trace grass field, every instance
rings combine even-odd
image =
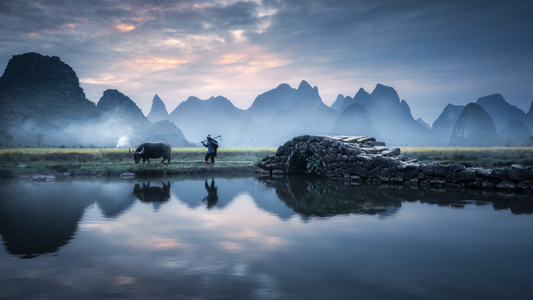
[[[251,174],[255,166],[262,158],[274,153],[275,148],[240,149],[224,148],[219,149],[215,165],[207,168],[204,167],[205,148],[174,148],[171,152],[171,165],[167,167],[159,164],[162,159],[152,159],[150,164],[135,164],[132,156],[127,149],[77,148],[41,148],[23,149],[0,149],[0,177],[15,177],[37,173],[55,174],[68,173],[74,175],[118,175],[129,172],[147,175],[175,175],[192,173],[213,172],[232,174]],[[521,164],[527,166],[533,166],[533,147],[502,147],[480,148],[434,147],[401,147],[402,154],[410,158],[414,158],[423,163],[434,162],[463,164],[468,167],[505,167],[515,164]]]
[[[437,161],[443,163],[457,163],[462,164],[468,167],[484,167],[488,168],[495,167],[506,167],[515,164],[521,164],[525,166],[533,166],[533,147],[471,147],[467,148],[455,147],[401,147],[401,153],[409,158],[415,158],[424,163]]]
[[[224,148],[219,149],[215,165],[204,169],[204,157],[206,152],[206,148],[173,148],[171,152],[171,166],[163,166],[159,164],[163,158],[151,159],[151,164],[135,164],[132,156],[127,149],[95,148],[27,148],[23,149],[0,149],[0,177],[14,177],[36,173],[63,173],[67,172],[74,175],[117,175],[130,172],[148,175],[175,174],[202,172],[209,170],[209,172],[226,172],[231,173],[250,172],[261,159],[274,152],[275,148],[240,149]]]

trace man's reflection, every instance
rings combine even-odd
[[[207,179],[205,179],[205,187],[207,191],[208,195],[207,196],[203,198],[202,202],[206,201],[207,199],[207,208],[209,209],[216,205],[218,201],[217,188],[215,185],[215,182],[213,178],[210,185],[209,186]]]

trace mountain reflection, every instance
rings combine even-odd
[[[99,183],[99,192],[97,197],[96,202],[102,213],[106,218],[115,219],[117,218],[133,206],[136,200],[131,191],[131,183],[111,182],[101,183]]]
[[[113,181],[59,181],[51,183],[36,184],[22,180],[0,180],[0,233],[6,250],[11,254],[25,258],[31,258],[43,254],[54,253],[69,243],[76,233],[80,221],[86,209],[95,203],[105,218],[117,219],[134,206],[137,201],[151,204],[156,212],[173,198],[185,208],[193,209],[205,204],[208,209],[225,209],[239,195],[246,194],[254,201],[257,208],[277,216],[283,220],[288,220],[295,214],[308,218],[351,214],[376,215],[383,218],[395,215],[401,207],[403,202],[417,202],[463,209],[467,205],[490,205],[496,210],[509,210],[514,214],[533,214],[533,202],[528,195],[506,194],[474,190],[467,191],[431,190],[414,189],[401,186],[387,186],[352,185],[331,181],[292,176],[283,178],[221,178],[216,180],[179,178],[171,182],[135,182],[119,180]]]
[[[97,190],[87,190],[75,184],[61,183],[35,185],[28,183],[13,182],[12,184],[2,185],[2,195],[0,203],[0,233],[3,238],[4,244],[9,253],[26,258],[31,258],[43,254],[56,252],[73,238],[78,228],[78,223],[87,207],[94,202]]]

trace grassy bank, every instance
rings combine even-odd
[[[416,158],[421,162],[425,163],[438,161],[445,164],[452,163],[457,163],[462,164],[468,167],[482,167],[486,168],[501,167],[507,167],[513,164],[520,164],[526,166],[533,166],[533,147],[470,147],[466,148],[456,147],[401,147],[402,154],[410,158]]]
[[[71,149],[67,148],[51,149],[33,149],[0,149],[0,177],[16,177],[38,173],[55,175],[65,173],[73,175],[90,175],[117,176],[123,173],[135,173],[139,176],[158,176],[208,173],[212,174],[239,175],[252,174],[257,163],[266,156],[274,153],[275,148],[248,149],[239,149],[223,148],[219,149],[215,165],[204,168],[204,162],[205,148],[173,148],[171,154],[171,165],[167,167],[159,164],[162,159],[153,159],[151,164],[135,164],[132,156],[127,149],[109,149],[91,148]],[[443,163],[458,163],[470,167],[506,167],[516,163],[528,166],[533,166],[533,147],[503,147],[481,148],[433,147],[401,147],[402,154],[410,158],[415,158],[424,163],[437,161]]]
[[[272,153],[276,150],[269,148],[253,149],[239,149],[223,148],[219,149],[214,166],[204,167],[205,148],[174,148],[171,152],[171,166],[160,165],[161,159],[152,159],[150,164],[135,164],[132,156],[127,149],[114,149],[84,148],[78,149],[60,148],[58,149],[0,149],[0,177],[15,177],[37,173],[46,174],[57,174],[68,173],[72,175],[90,175],[117,176],[123,173],[134,173],[147,176],[160,175],[194,174],[207,172],[212,173],[226,173],[233,174],[252,173],[256,164],[264,157]]]

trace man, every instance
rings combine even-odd
[[[203,140],[202,143],[203,145],[208,148],[208,151],[205,157],[205,166],[207,166],[207,164],[209,157],[211,160],[211,162],[214,166],[214,159],[217,154],[218,142],[214,139],[212,138],[210,134],[209,134],[206,136],[207,140],[207,145]]]

